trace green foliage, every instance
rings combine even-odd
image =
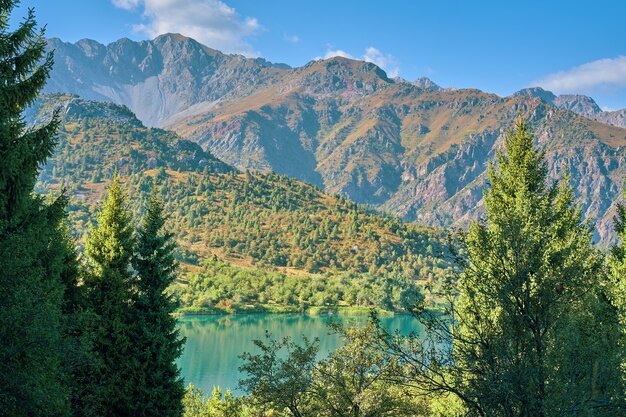
[[[134,327],[133,344],[132,351],[137,361],[137,367],[131,375],[136,380],[132,397],[133,416],[170,417],[180,416],[182,412],[181,400],[184,394],[184,388],[179,368],[174,362],[182,353],[184,340],[180,339],[174,314],[178,304],[164,292],[176,278],[177,264],[174,258],[175,243],[171,234],[163,231],[165,220],[162,203],[154,192],[136,236],[135,256],[132,263],[136,272],[136,289],[132,311]]]
[[[0,309],[0,416],[68,416],[69,405],[63,358],[70,344],[66,338],[64,310],[64,279],[69,273],[63,262],[64,242],[60,228],[67,199],[62,195],[47,204],[42,197],[32,194],[39,168],[51,154],[55,144],[54,135],[58,124],[56,118],[37,128],[27,129],[21,115],[22,111],[35,100],[45,83],[52,66],[52,55],[45,55],[46,43],[43,30],[38,30],[33,11],[29,10],[27,16],[11,32],[10,13],[18,2],[13,0],[1,0],[0,6],[0,161]]]
[[[85,297],[85,288],[81,284],[81,279],[84,275],[83,267],[79,261],[79,257],[76,248],[75,241],[70,232],[69,224],[65,221],[60,225],[57,245],[50,247],[58,251],[56,255],[62,260],[64,268],[61,274],[61,280],[64,285],[64,294],[62,307],[63,315],[63,368],[66,372],[66,385],[68,389],[71,408],[71,415],[85,417],[96,416],[90,408],[93,401],[91,395],[89,370],[96,366],[98,359],[92,354],[92,350],[94,321],[97,317],[89,310]]]
[[[253,409],[248,403],[247,399],[243,397],[235,397],[229,389],[224,395],[218,387],[214,389],[211,396],[207,398],[201,390],[190,384],[187,388],[182,403],[184,410],[183,417],[260,417],[266,415]]]
[[[303,345],[299,345],[293,342],[291,338],[287,337],[279,341],[272,339],[270,334],[266,332],[266,341],[256,339],[254,342],[261,352],[257,354],[244,353],[241,358],[245,363],[238,369],[247,374],[247,378],[239,380],[240,387],[251,394],[253,402],[261,408],[271,408],[279,411],[288,410],[295,417],[301,417],[314,412],[315,408],[311,398],[310,391],[313,381],[313,372],[317,353],[319,349],[317,339],[312,341],[303,337]]]
[[[261,353],[255,354],[245,353],[242,357],[244,363],[240,368],[248,377],[239,381],[240,387],[250,394],[249,401],[260,408],[283,412],[295,417],[320,416],[382,417],[387,416],[423,416],[427,411],[425,402],[413,397],[414,392],[394,383],[393,378],[401,371],[396,360],[380,347],[375,325],[371,322],[360,328],[344,329],[335,324],[330,325],[344,337],[344,346],[332,353],[325,360],[317,361],[318,345],[317,340],[310,341],[305,338],[300,346],[287,337],[278,342],[267,333],[265,341],[259,340],[254,341]]]
[[[525,122],[520,120],[505,141],[505,151],[497,154],[497,166],[490,166],[490,188],[485,192],[486,220],[473,223],[463,238],[466,257],[458,257],[463,267],[458,284],[459,297],[452,300],[445,317],[436,317],[426,312],[421,315],[428,329],[426,340],[406,339],[387,340],[388,345],[410,370],[409,383],[430,394],[449,393],[459,397],[469,415],[496,416],[617,415],[623,405],[623,388],[620,374],[617,319],[613,308],[607,301],[601,254],[592,247],[591,228],[581,221],[581,211],[574,204],[567,177],[555,184],[547,184],[544,156],[534,150],[532,136]]]
[[[612,249],[607,261],[609,269],[608,296],[610,301],[616,310],[620,321],[620,331],[621,333],[619,341],[622,354],[622,367],[625,379],[626,377],[626,248],[623,243],[626,242],[626,208],[621,202],[617,208],[617,213],[614,220],[615,230],[619,237],[619,243],[610,249]],[[623,191],[626,196],[626,186]]]
[[[235,266],[225,261],[209,258],[203,265],[201,272],[188,275],[187,282],[175,285],[172,289],[184,306],[200,308],[223,307],[235,308],[247,305],[269,305],[292,306],[302,310],[312,306],[338,306],[343,305],[381,308],[389,311],[400,310],[407,310],[422,297],[419,289],[414,281],[400,274],[387,274],[383,276],[347,272],[331,274],[291,275],[279,272],[259,269],[248,269]]]
[[[132,215],[127,206],[127,200],[119,184],[119,180],[116,175],[98,214],[97,225],[91,228],[85,247],[89,270],[85,278],[85,285],[89,307],[97,316],[95,323],[93,353],[100,362],[99,366],[88,371],[92,378],[89,387],[92,391],[91,396],[97,403],[90,406],[103,416],[132,415],[132,402],[134,362],[133,347],[135,341],[133,337],[133,320],[130,307],[134,285],[131,264],[135,242],[133,234]]]
[[[325,416],[384,417],[418,416],[425,412],[423,405],[412,399],[412,391],[394,383],[394,376],[401,372],[396,360],[379,346],[374,324],[370,321],[365,327],[344,329],[334,326],[342,334],[345,344],[334,352],[326,359],[319,362],[315,368],[313,388],[320,412],[316,415]]]

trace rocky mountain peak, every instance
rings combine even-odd
[[[562,108],[569,110],[581,115],[592,118],[594,116],[602,112],[601,108],[597,104],[592,98],[584,95],[560,95],[554,99],[552,103],[556,106]]]
[[[370,62],[360,61],[343,57],[334,57],[327,59],[312,61],[307,64],[303,67],[295,70],[294,75],[294,80],[298,80],[310,93],[326,93],[334,91],[348,91],[365,93],[373,92],[386,85],[393,84],[393,80],[389,78],[384,70]]]
[[[515,97],[520,96],[536,97],[548,103],[552,103],[557,96],[551,92],[544,89],[540,87],[531,87],[529,88],[525,88],[516,92],[511,96]]]
[[[82,50],[86,57],[94,59],[103,56],[106,52],[106,47],[100,43],[94,40],[84,38],[76,42],[76,46]]]
[[[421,77],[416,80],[412,82],[412,84],[419,88],[429,91],[440,91],[443,89],[439,85],[433,82],[433,81],[426,77]]]

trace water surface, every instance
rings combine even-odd
[[[319,337],[320,358],[326,357],[328,353],[340,347],[342,341],[338,335],[330,334],[327,326],[328,316],[323,316],[292,314],[259,314],[257,315],[220,316],[189,316],[180,319],[179,323],[181,335],[187,338],[185,349],[178,362],[186,385],[190,382],[209,394],[217,386],[225,390],[229,387],[235,394],[243,394],[237,388],[238,379],[243,376],[237,372],[242,360],[238,357],[245,352],[258,352],[253,343],[253,339],[264,339],[266,329],[276,338],[291,336],[296,342],[300,342],[303,335],[311,339]],[[389,330],[399,330],[404,334],[420,330],[417,321],[410,316],[381,317],[382,324]],[[333,319],[348,325],[363,325],[367,320],[367,316],[334,316]]]

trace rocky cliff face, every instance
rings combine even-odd
[[[421,77],[411,83],[414,85],[419,88],[424,89],[430,91],[440,91],[444,89],[438,85],[428,78],[426,77]]]
[[[90,40],[82,40],[72,45],[53,38],[48,41],[49,48],[55,50],[56,63],[44,92],[65,92],[77,94],[86,99],[104,100],[126,105],[132,109],[147,126],[160,126],[167,119],[194,108],[210,109],[219,101],[242,97],[256,90],[257,86],[276,83],[282,70],[262,59],[250,59],[237,55],[227,55],[202,45],[192,39],[174,34],[167,34],[150,41],[134,42],[128,39],[122,39],[106,46]]]
[[[538,145],[545,149],[552,178],[558,178],[568,166],[585,214],[598,220],[597,238],[604,241],[612,240],[611,221],[614,201],[620,196],[621,184],[626,174],[624,162],[626,139],[626,130],[602,124],[555,107],[533,97],[501,98],[474,90],[460,90],[453,92],[426,91],[397,83],[382,85],[377,93],[355,97],[356,93],[342,86],[334,96],[309,94],[301,90],[270,94],[271,99],[264,100],[262,95],[254,95],[237,103],[236,107],[224,106],[216,109],[208,121],[205,115],[183,119],[172,127],[182,135],[204,145],[219,157],[238,167],[277,171],[320,185],[329,192],[342,195],[361,203],[371,204],[405,219],[440,226],[464,226],[482,213],[482,189],[485,185],[487,164],[501,145],[504,135],[519,113],[530,119],[537,133]]]
[[[530,119],[537,134],[537,142],[546,152],[552,178],[558,178],[568,165],[585,215],[598,220],[597,238],[608,243],[612,238],[611,219],[626,171],[626,129],[611,125],[624,120],[624,112],[601,112],[594,101],[583,96],[558,96],[540,89],[528,89],[506,98],[471,89],[445,90],[424,78],[413,83],[389,79],[383,70],[371,63],[341,58],[313,61],[301,68],[287,68],[262,61],[223,54],[178,35],[163,35],[150,42],[119,41],[106,47],[88,40],[69,45],[53,39],[50,46],[57,45],[57,61],[48,90],[61,90],[127,105],[145,123],[165,127],[203,146],[220,159],[239,168],[282,173],[317,185],[326,190],[405,218],[437,226],[464,225],[482,213],[482,189],[485,185],[487,165],[519,113]]]
[[[569,110],[575,113],[598,121],[602,123],[626,128],[626,109],[614,111],[602,111],[595,101],[590,97],[582,95],[564,95],[556,96],[551,92],[544,90],[539,87],[534,87],[521,90],[513,94],[513,96],[524,96],[537,97],[557,107]]]

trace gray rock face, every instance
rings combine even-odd
[[[128,39],[122,39],[106,46],[91,40],[82,40],[74,44],[63,42],[57,38],[48,40],[49,49],[54,49],[56,60],[49,82],[43,92],[63,92],[77,94],[84,98],[110,101],[130,107],[147,126],[160,126],[167,119],[196,105],[236,97],[243,97],[254,91],[259,84],[277,82],[284,65],[275,65],[261,59],[247,59],[242,56],[225,54],[202,45],[192,39],[175,34],[167,34],[150,41],[135,42]]]
[[[514,97],[522,96],[523,97],[535,97],[539,98],[544,101],[552,104],[557,97],[551,91],[547,91],[540,87],[530,87],[532,88],[527,88],[520,90],[512,95]]]
[[[414,81],[412,84],[420,88],[430,91],[438,91],[442,90],[442,87],[441,87],[428,78],[426,77],[421,77]]]
[[[596,120],[609,125],[618,126],[626,128],[626,109],[622,109],[615,111],[603,111],[597,114],[593,118]]]
[[[520,90],[511,96],[526,96],[539,98],[546,102],[563,109],[569,110],[575,113],[598,121],[602,123],[626,128],[626,109],[614,111],[603,111],[592,98],[584,95],[565,95],[555,96],[552,92],[544,90],[540,87],[533,87]]]
[[[56,51],[56,64],[46,90],[76,93],[85,98],[111,101],[126,105],[147,125],[165,127],[201,145],[221,160],[240,169],[274,171],[316,184],[325,190],[370,205],[403,218],[438,226],[463,225],[483,214],[482,189],[486,184],[487,165],[502,144],[503,137],[520,113],[531,121],[539,146],[545,150],[552,178],[557,178],[568,164],[585,216],[597,220],[597,238],[607,244],[613,237],[611,220],[626,172],[626,128],[626,111],[602,112],[593,100],[584,96],[557,96],[540,88],[529,88],[505,98],[472,89],[443,89],[425,78],[412,83],[389,79],[383,70],[371,63],[341,58],[313,61],[298,69],[234,55],[226,55],[182,36],[167,34],[150,41],[136,42],[124,39],[106,46],[86,40],[70,44],[53,39],[48,42]]]
[[[602,112],[602,111],[595,101],[590,97],[582,95],[560,95],[553,100],[552,104],[558,107],[572,111],[577,114],[582,115],[586,117],[593,118]]]

